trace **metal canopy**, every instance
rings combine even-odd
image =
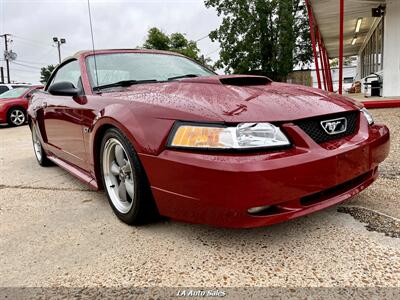
[[[344,0],[344,56],[357,55],[364,42],[367,37],[369,31],[374,24],[377,18],[372,17],[372,8],[376,8],[381,4],[385,4],[385,0]],[[340,16],[340,1],[336,0],[310,0],[316,22],[320,32],[330,59],[331,58],[339,57],[339,43],[340,37],[339,30],[340,26],[339,22]],[[355,30],[358,18],[362,18],[362,22],[360,30],[358,34],[356,43],[352,46],[352,41],[355,35]]]

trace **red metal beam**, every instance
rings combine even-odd
[[[342,94],[343,82],[343,56],[344,36],[344,0],[340,0],[340,22],[339,46],[339,94]]]
[[[325,55],[326,61],[327,69],[329,80],[330,89],[329,89],[332,93],[333,91],[333,86],[332,73],[329,60],[329,56],[327,51],[325,47],[324,41],[322,39],[323,46],[325,51]]]
[[[327,79],[326,67],[325,65],[324,52],[321,41],[321,37],[318,25],[316,23],[316,33],[318,48],[319,55],[322,72],[323,77],[324,89],[327,90],[328,90]]]
[[[331,93],[333,91],[332,80],[331,70],[330,69],[328,55],[323,41],[322,39],[322,44],[324,56],[324,59],[326,68],[327,80],[328,89]]]
[[[315,36],[314,25],[314,18],[311,5],[309,0],[306,0],[306,4],[308,12],[309,24],[310,28],[310,32],[311,38],[315,64],[317,77],[318,83],[318,88],[321,89],[321,82],[319,66],[317,53],[316,46]]]
[[[324,67],[325,75],[327,83],[327,89],[328,91],[332,91],[332,81],[331,72],[329,64],[329,61],[324,41],[319,30],[318,29],[318,34],[319,42],[321,46],[322,53],[322,57],[324,62]]]
[[[323,38],[322,39],[321,33],[319,29],[318,24],[315,24],[316,28],[316,32],[319,50],[322,61],[321,60],[322,69],[324,77],[324,81],[325,90],[332,91],[333,91],[332,79],[331,75],[331,71],[328,57]]]
[[[400,108],[400,100],[392,99],[388,99],[390,100],[370,100],[362,101],[362,102],[366,108]]]

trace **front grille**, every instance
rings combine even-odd
[[[352,112],[347,112],[336,114],[321,116],[313,118],[306,119],[295,122],[296,125],[298,126],[314,140],[318,144],[333,140],[339,139],[353,134],[356,132],[358,122],[359,118],[359,111],[350,111]],[[343,117],[347,119],[347,127],[345,131],[341,133],[335,134],[327,134],[319,122],[323,121],[330,120]]]

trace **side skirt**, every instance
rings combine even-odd
[[[50,160],[60,167],[79,179],[80,180],[84,183],[88,185],[91,189],[98,191],[99,189],[96,180],[86,172],[54,156],[49,155],[48,158]]]

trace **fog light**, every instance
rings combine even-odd
[[[272,206],[262,206],[260,207],[255,207],[248,209],[248,213],[252,214],[256,214],[268,209],[269,208]]]

